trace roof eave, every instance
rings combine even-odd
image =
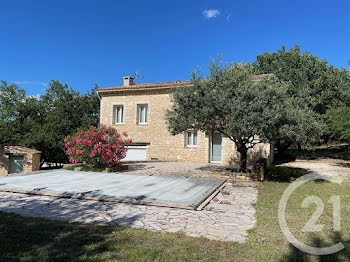
[[[109,88],[101,89],[97,90],[98,95],[103,94],[120,92],[124,92],[143,91],[154,91],[161,90],[174,89],[178,87],[194,86],[192,85],[194,84],[189,84],[187,85],[181,85],[175,86],[177,85],[172,86],[154,87],[148,87],[136,88],[128,87],[122,88],[118,88],[112,89],[114,88],[108,89]]]

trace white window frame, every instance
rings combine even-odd
[[[124,106],[122,105],[115,105],[114,108],[114,124],[117,125],[124,124]],[[118,109],[121,109],[121,118],[120,120],[122,121],[118,122]]]
[[[196,131],[187,131],[185,137],[185,143],[186,147],[197,147],[198,145],[198,132]]]
[[[137,108],[138,120],[138,124],[141,125],[147,125],[148,123],[148,104],[138,104]],[[142,115],[142,108],[145,108],[145,112],[144,115]]]

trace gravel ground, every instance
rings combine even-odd
[[[333,177],[341,176],[344,178],[348,179],[350,174],[350,161],[341,160],[337,159],[317,159],[313,160],[298,160],[291,162],[282,164],[279,166],[293,167],[306,169],[313,173],[321,174],[321,175]]]

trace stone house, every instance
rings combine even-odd
[[[171,108],[171,94],[174,89],[179,86],[191,86],[191,81],[181,81],[158,83],[135,84],[133,77],[123,77],[123,86],[107,88],[101,88],[97,91],[100,98],[100,123],[113,126],[121,132],[126,131],[133,141],[133,145],[129,147],[127,154],[126,160],[151,160],[174,161],[182,161],[208,163],[235,164],[239,162],[239,155],[232,141],[218,133],[207,135],[202,132],[188,132],[175,136],[171,135],[168,129],[165,117],[166,110]],[[270,144],[261,144],[254,145],[254,148],[249,150],[249,161],[262,157],[267,159],[268,164],[271,164],[273,156],[273,150]]]
[[[5,175],[13,173],[28,173],[34,171],[40,170],[40,164],[41,152],[34,149],[18,146],[0,146],[0,175]]]

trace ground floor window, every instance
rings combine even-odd
[[[197,131],[193,132],[186,132],[186,146],[190,147],[194,147],[197,146]]]

